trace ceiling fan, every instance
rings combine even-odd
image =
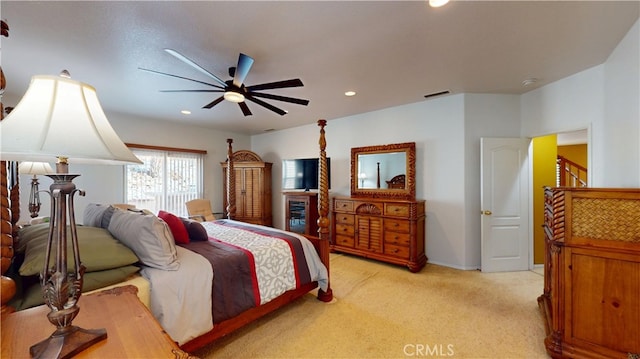
[[[216,89],[171,90],[161,90],[161,92],[219,92],[224,94],[202,107],[210,109],[224,100],[237,103],[246,117],[252,115],[245,101],[248,100],[277,113],[282,116],[288,112],[259,99],[258,97],[297,104],[306,106],[309,102],[308,100],[277,95],[260,92],[257,91],[295,87],[302,87],[304,83],[299,79],[295,79],[245,86],[244,81],[255,60],[247,55],[240,53],[237,65],[237,67],[229,67],[229,75],[233,79],[224,81],[187,57],[172,49],[165,49],[165,51],[185,63],[213,79],[216,83],[210,83],[176,75],[143,68],[139,68],[140,70],[171,77],[178,78],[213,87]]]

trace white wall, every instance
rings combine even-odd
[[[481,217],[480,212],[481,208],[480,151],[480,138],[485,137],[520,137],[520,96],[514,95],[469,94],[465,96],[465,194],[466,201],[465,206],[465,236],[464,261],[464,269],[479,268],[481,263]]]
[[[427,199],[427,238],[426,242],[427,254],[431,261],[454,266],[463,266],[464,258],[465,225],[463,216],[465,200],[464,195],[464,95],[455,95],[328,121],[326,128],[327,156],[331,158],[331,187],[330,196],[348,196],[350,192],[350,149],[356,147],[407,142],[416,142],[416,186],[417,198]],[[319,128],[315,123],[302,127],[254,136],[252,140],[252,148],[274,164],[274,226],[284,228],[284,206],[281,191],[281,160],[291,158],[318,157]]]
[[[519,96],[509,95],[460,94],[328,121],[326,129],[327,156],[331,158],[331,187],[330,196],[348,196],[350,192],[350,151],[352,147],[379,145],[404,142],[416,142],[416,198],[427,200],[426,251],[430,262],[462,269],[475,269],[480,267],[480,183],[479,150],[481,137],[520,137],[520,111]],[[284,228],[284,205],[281,193],[281,159],[318,156],[318,125],[311,124],[302,127],[254,136],[252,140],[252,149],[274,164],[273,186],[274,226]]]
[[[639,73],[640,55],[639,47],[640,39],[640,24],[636,22],[605,63],[525,94],[521,96],[522,116],[522,137],[532,137],[554,133],[587,128],[591,128],[590,159],[590,169],[593,187],[640,187],[640,77]]]
[[[612,53],[604,65],[605,80],[604,85],[604,96],[605,100],[604,117],[594,124],[594,133],[598,134],[602,144],[602,150],[594,160],[594,166],[600,169],[594,176],[595,181],[599,186],[612,187],[640,187],[640,38],[640,21],[639,19],[625,37]]]

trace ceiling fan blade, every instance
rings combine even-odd
[[[203,108],[210,109],[216,105],[224,100],[224,98],[225,97],[221,96],[220,97],[208,104],[204,106],[203,107]]]
[[[224,90],[160,90],[160,92],[182,92],[197,93],[201,92],[202,93],[209,93],[220,92],[224,92]]]
[[[253,96],[271,99],[280,101],[293,103],[307,106],[310,100],[295,98],[282,96],[270,94],[255,92],[251,92],[252,97]]]
[[[255,85],[246,87],[247,90],[252,91],[256,91],[269,89],[273,89],[293,87],[300,87],[304,85],[300,79],[291,79],[287,80]]]
[[[287,114],[287,112],[274,106],[259,99],[252,97],[252,95],[248,94],[244,97],[247,99],[270,110],[275,112],[282,116],[286,114]]]
[[[216,80],[219,84],[223,86],[223,87],[226,86],[225,82],[190,59],[176,51],[172,49],[165,49],[164,50],[178,59],[191,66],[197,70],[210,77]]]
[[[224,89],[224,87],[209,83],[193,79],[180,76],[166,73],[148,69],[144,68],[137,68],[143,71],[149,72],[161,75],[166,76],[182,79],[202,84],[214,87],[221,89]]]
[[[247,55],[240,53],[238,61],[238,64],[236,68],[234,77],[233,82],[234,85],[240,88],[243,84],[248,73],[254,63],[254,59]]]
[[[238,103],[242,111],[245,116],[251,116],[252,114],[247,105],[245,101]]]

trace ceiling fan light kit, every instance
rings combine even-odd
[[[226,91],[223,96],[225,100],[236,103],[244,102],[245,100],[245,96],[240,93],[233,91]]]
[[[165,49],[166,52],[214,80],[216,83],[208,83],[203,81],[143,68],[138,68],[141,70],[161,75],[187,80],[214,88],[215,89],[170,90],[163,90],[160,92],[217,92],[223,94],[204,106],[203,109],[210,109],[224,100],[238,104],[244,115],[248,116],[252,115],[245,101],[248,100],[265,108],[277,113],[282,116],[289,113],[260,99],[257,97],[273,100],[297,104],[306,106],[310,102],[308,100],[277,95],[259,92],[257,91],[296,87],[302,87],[304,83],[299,79],[295,79],[245,86],[244,81],[255,60],[247,55],[240,53],[237,66],[229,68],[229,75],[233,77],[231,80],[224,81],[215,75],[185,56],[172,49]]]

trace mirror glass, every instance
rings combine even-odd
[[[362,189],[394,189],[396,190],[404,188],[404,183],[394,184],[390,183],[392,178],[397,176],[406,174],[406,152],[390,152],[388,153],[362,154],[358,154],[357,162],[358,174],[358,179],[357,188]]]
[[[415,143],[402,143],[398,144],[352,148],[351,159],[351,196],[406,198],[411,199],[415,198]]]

